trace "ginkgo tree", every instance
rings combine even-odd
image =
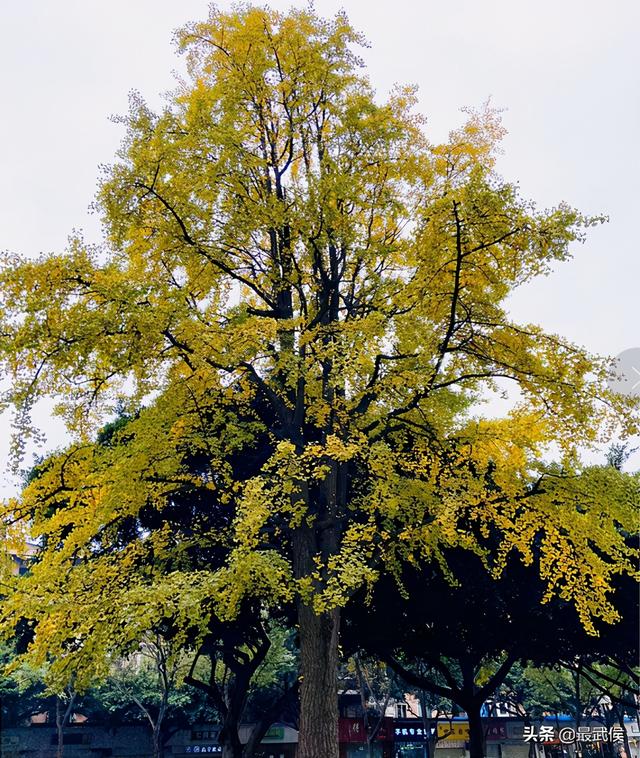
[[[585,217],[565,204],[541,212],[494,170],[502,129],[498,113],[488,107],[475,113],[441,145],[429,142],[413,88],[397,88],[385,102],[375,96],[356,51],[363,42],[343,14],[326,21],[310,9],[283,13],[243,4],[227,14],[213,8],[207,21],[189,25],[176,34],[189,71],[158,114],[133,94],[120,151],[101,179],[95,204],[104,221],[105,243],[96,249],[75,238],[67,250],[32,261],[9,254],[1,271],[0,347],[3,367],[12,382],[6,400],[14,406],[18,456],[31,430],[30,409],[40,397],[53,396],[70,429],[85,440],[118,403],[135,410],[162,395],[172,412],[141,414],[139,430],[152,452],[123,456],[99,472],[88,489],[79,481],[72,502],[57,518],[72,518],[77,550],[82,551],[99,516],[107,523],[113,508],[143,508],[148,493],[132,484],[148,464],[181,468],[166,437],[194,445],[208,461],[199,476],[229,504],[230,553],[226,564],[206,574],[207,595],[221,617],[233,618],[246,599],[272,593],[281,603],[295,602],[300,646],[300,758],[330,758],[338,755],[336,686],[340,609],[359,588],[414,558],[444,561],[443,548],[464,547],[483,555],[483,537],[499,532],[502,546],[492,570],[498,572],[512,549],[531,562],[533,540],[539,542],[540,571],[551,592],[573,599],[587,628],[595,617],[616,621],[607,590],[614,574],[636,571],[623,535],[635,529],[635,493],[611,491],[579,475],[578,447],[636,430],[632,402],[607,389],[609,363],[536,326],[511,322],[504,303],[514,288],[550,271],[599,219]],[[269,451],[254,476],[235,481],[216,443],[195,421],[201,412],[218,418],[223,437],[248,447],[256,436],[265,436]],[[519,401],[506,418],[482,419],[477,403],[498,381],[511,383]],[[555,443],[563,466],[546,471],[542,454]],[[159,481],[154,495],[161,504],[167,482]],[[92,515],[83,532],[81,509]],[[154,424],[171,426],[154,435]]]

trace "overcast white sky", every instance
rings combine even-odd
[[[575,260],[560,267],[555,275],[522,290],[512,302],[512,314],[522,321],[536,322],[599,353],[615,355],[626,348],[640,347],[639,303],[640,263],[638,244],[640,101],[640,4],[635,0],[465,0],[455,2],[406,0],[316,0],[316,10],[328,16],[343,8],[372,45],[363,53],[374,85],[383,94],[396,82],[419,84],[421,109],[429,118],[429,133],[435,141],[461,122],[460,106],[478,106],[490,96],[495,105],[508,109],[503,118],[509,131],[499,169],[508,179],[519,180],[523,193],[547,207],[564,199],[587,213],[608,213],[610,224],[592,230],[587,243],[575,249]],[[122,131],[107,116],[126,111],[128,91],[136,88],[154,105],[173,84],[172,71],[182,66],[171,45],[172,30],[188,21],[206,17],[207,0],[1,0],[0,5],[0,93],[3,109],[0,125],[0,248],[28,254],[63,249],[71,229],[82,229],[90,240],[98,240],[97,220],[87,213],[94,192],[98,164],[111,161]],[[6,421],[0,441],[0,467],[6,469]],[[60,440],[59,426],[48,423],[50,447]],[[8,476],[0,472],[4,493],[13,489]],[[272,1],[272,7],[286,9],[293,3]]]

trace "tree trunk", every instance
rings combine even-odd
[[[431,758],[434,754],[437,739],[438,719],[438,712],[437,710],[435,722],[432,720],[433,712],[430,703],[430,695],[423,688],[419,692],[421,715],[421,719],[423,730],[424,739],[423,752],[423,758]],[[432,739],[431,728],[433,723],[435,723],[435,730]]]
[[[272,702],[271,706],[262,713],[260,720],[254,725],[249,734],[247,741],[243,747],[242,758],[255,758],[256,752],[260,750],[261,746],[261,742],[268,730],[281,714],[284,709],[297,697],[299,683],[296,681],[293,686],[287,687],[279,698]]]
[[[476,706],[470,706],[466,708],[469,721],[469,746],[470,758],[484,758],[485,754],[485,736],[480,711],[481,705]]]
[[[154,719],[151,713],[143,704],[139,699],[133,696],[132,700],[137,706],[147,720],[151,728],[153,758],[163,758],[163,740],[161,739],[162,733],[162,722],[166,705],[166,702],[163,702],[159,709],[158,716]]]
[[[336,608],[319,614],[303,598],[299,598],[297,604],[300,662],[300,723],[297,758],[339,758],[338,725],[338,700],[337,683],[340,610]],[[311,578],[317,571],[316,559],[319,554],[325,560],[337,552],[337,525],[331,525],[319,532],[311,525],[304,523],[293,532],[293,559],[295,576],[299,579]],[[335,519],[335,467],[332,466],[332,473],[328,478],[325,489],[326,501],[321,509],[324,518]],[[306,502],[310,504],[310,496],[306,483],[300,482],[300,492]]]
[[[271,705],[250,733],[247,743],[243,745],[240,740],[239,729],[253,675],[265,659],[271,644],[265,632],[261,643],[255,651],[252,658],[239,661],[234,656],[235,648],[231,646],[224,648],[222,659],[230,675],[223,692],[215,682],[215,657],[210,650],[211,674],[208,684],[192,676],[200,653],[193,659],[191,669],[184,681],[189,684],[206,693],[213,706],[222,717],[222,726],[217,740],[222,748],[222,758],[253,758],[265,733],[279,714],[279,710],[297,691],[297,684]]]
[[[152,735],[153,743],[153,758],[163,758],[163,748],[160,725],[156,723],[156,725],[153,729]]]
[[[528,758],[538,758],[538,753],[536,749],[536,745],[533,740],[529,741]],[[527,728],[533,726],[533,724],[527,713],[524,719],[524,724]]]
[[[56,719],[57,741],[57,745],[56,758],[63,758],[64,753],[63,726],[63,721],[61,707],[61,702],[59,697],[56,697]]]
[[[300,601],[298,608],[298,615],[300,642],[300,705],[301,711],[297,758],[339,758],[337,683],[339,620],[339,609],[318,615],[308,606]]]
[[[69,698],[69,701],[64,712],[63,712],[61,707],[62,703],[59,696],[56,697],[56,718],[57,740],[57,745],[56,758],[63,758],[64,754],[64,727],[70,717],[76,696],[76,695],[73,691]]]
[[[627,758],[631,758],[632,756],[630,745],[628,737],[628,732],[624,720],[624,710],[621,708],[617,710],[618,721],[621,728],[623,732],[623,743]]]
[[[612,704],[611,708],[603,707],[603,723],[608,732],[609,732],[615,721],[615,706]],[[613,748],[613,744],[608,740],[607,741],[603,741],[601,745],[604,758],[614,758],[615,752]]]
[[[219,737],[219,742],[223,745],[222,758],[243,758],[243,747],[239,735],[239,718],[234,714],[227,714],[221,731]]]
[[[242,747],[228,742],[223,743],[222,758],[242,758]]]

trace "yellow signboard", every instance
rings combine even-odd
[[[448,741],[469,741],[469,726],[467,722],[446,722],[438,721],[438,739]]]

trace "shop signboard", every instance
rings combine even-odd
[[[437,726],[425,727],[422,721],[418,719],[411,720],[396,720],[394,728],[394,740],[397,742],[412,742],[419,743],[428,741],[434,734]],[[469,740],[469,727],[467,722],[450,721],[437,721],[438,742],[463,742]]]
[[[438,721],[438,737],[439,741],[469,741],[469,726],[468,722],[444,721]]]
[[[285,730],[284,726],[280,725],[281,726],[273,726],[268,729],[265,735],[262,740],[262,742],[283,742],[285,738]]]
[[[394,727],[394,742],[426,742],[429,738],[429,729],[423,725],[423,721],[415,718],[410,720],[396,720]]]
[[[503,741],[507,739],[507,727],[505,722],[497,722],[489,721],[486,727],[486,737],[487,741]]]
[[[339,719],[339,739],[340,743],[366,743],[366,729],[364,719],[360,718],[349,718],[343,717]],[[376,737],[376,741],[392,741],[394,737],[394,720],[391,718],[384,718]]]
[[[214,727],[209,727],[197,728],[192,730],[190,740],[195,742],[206,741],[218,742],[219,734],[222,727],[216,726]]]

